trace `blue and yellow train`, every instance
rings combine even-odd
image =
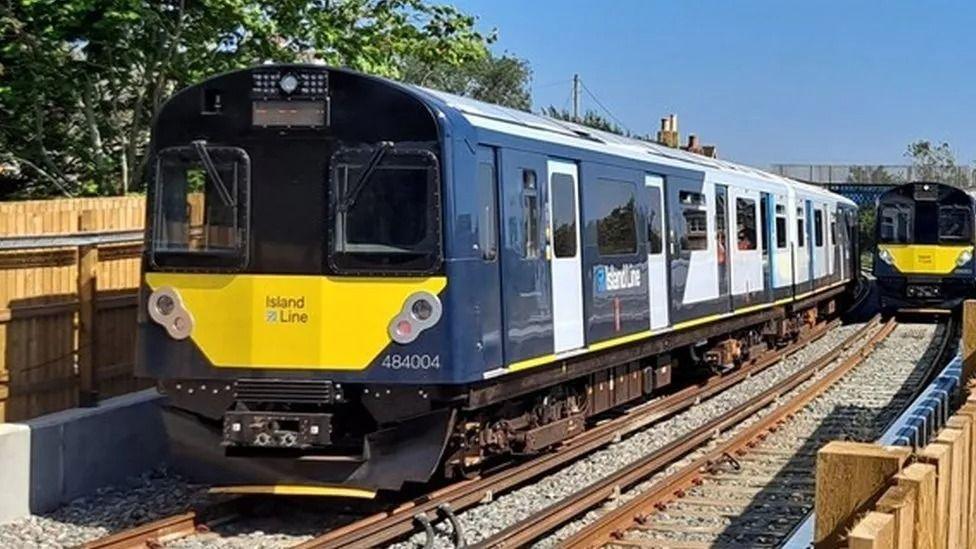
[[[156,379],[169,400],[166,419],[175,454],[204,465],[210,481],[231,491],[370,496],[439,475],[463,475],[497,456],[540,451],[579,432],[592,417],[660,390],[670,382],[673,365],[692,363],[725,369],[795,337],[844,304],[859,273],[855,204],[821,189],[746,167],[460,97],[324,66],[269,65],[223,74],[181,91],[164,105],[154,125],[149,153],[148,216],[137,364],[139,374]]]
[[[973,296],[976,289],[976,278],[973,271],[974,227],[973,222],[976,211],[976,199],[971,193],[949,185],[932,182],[916,182],[898,186],[882,194],[877,200],[876,228],[877,252],[874,257],[873,272],[877,280],[882,308],[888,311],[903,310],[951,310],[957,307],[963,299]]]

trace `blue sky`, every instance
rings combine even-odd
[[[973,163],[976,149],[976,3],[932,1],[820,1],[808,2],[764,1],[539,0],[444,0],[477,17],[480,30],[498,29],[497,52],[509,52],[529,60],[534,72],[532,85],[535,107],[569,105],[571,74],[578,72],[586,85],[631,132],[655,132],[663,114],[678,113],[682,139],[694,132],[706,143],[717,143],[721,157],[760,166],[776,163],[906,163],[903,154],[908,143],[919,138],[949,142],[961,163]],[[584,96],[584,107],[600,109],[589,97]]]

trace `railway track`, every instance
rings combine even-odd
[[[776,547],[813,508],[814,466],[817,449],[829,440],[846,437],[872,441],[910,403],[951,347],[953,328],[944,324],[937,327],[897,326],[893,318],[879,328],[876,320],[856,347],[789,378],[732,416],[709,426],[717,432],[729,426],[752,422],[710,448],[698,450],[687,464],[659,477],[652,483],[645,482],[678,458],[704,446],[715,437],[702,430],[622,470],[619,474],[588,487],[479,543],[479,547],[511,547],[527,545],[558,529],[625,488],[645,481],[644,490],[560,540],[560,545],[568,547],[657,547],[684,548],[713,547]],[[902,340],[886,344],[864,368],[857,368],[885,338],[916,338],[928,328],[939,332],[925,359],[900,362],[887,355],[898,352]],[[775,403],[760,419],[752,418],[758,410]],[[817,370],[826,372],[817,379]]]
[[[689,408],[728,389],[761,372],[818,339],[840,323],[833,321],[819,326],[791,345],[768,353],[727,375],[712,377],[700,384],[687,387],[674,393],[633,407],[617,416],[598,424],[549,453],[480,478],[470,479],[441,488],[410,501],[328,532],[299,545],[303,549],[315,547],[370,547],[388,543],[420,529],[432,530],[431,522],[444,519],[455,525],[455,532],[461,531],[454,516],[457,512],[491,500],[498,494],[527,483],[624,437]],[[111,535],[84,545],[88,549],[122,549],[156,546],[207,531],[212,527],[241,518],[239,500],[232,500],[221,504],[172,516]],[[854,334],[841,347],[851,344],[860,335]],[[456,536],[456,544],[462,543],[463,532]]]

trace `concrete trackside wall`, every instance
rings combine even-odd
[[[166,463],[167,447],[160,407],[162,399],[153,388],[101,401],[97,407],[72,409],[36,418],[21,424],[0,424],[0,522],[28,514],[48,512],[73,499],[93,492],[100,487],[121,483],[127,478]]]

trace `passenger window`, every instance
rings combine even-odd
[[[498,244],[496,223],[497,215],[497,207],[495,177],[495,169],[493,163],[483,162],[479,164],[478,181],[478,194],[480,209],[478,232],[479,245],[484,259],[489,261],[494,260],[497,255],[497,248]]]
[[[597,183],[595,196],[597,204],[597,236],[599,253],[604,256],[611,255],[632,254],[637,252],[637,241],[634,186],[630,182],[605,179],[600,178]]]
[[[707,212],[705,206],[705,196],[701,193],[679,191],[679,199],[682,209],[682,215],[684,222],[684,237],[680,239],[681,249],[688,251],[694,251],[705,250],[709,247],[707,237],[708,233]]]
[[[755,201],[750,199],[736,198],[737,245],[738,250],[753,250],[757,249],[756,240],[757,235],[756,226]]]
[[[783,249],[787,248],[788,237],[787,232],[787,222],[786,209],[784,205],[778,204],[775,206],[776,216],[775,222],[776,238],[776,249]]]
[[[823,212],[819,209],[814,209],[814,227],[815,247],[823,247],[824,243],[824,233]]]
[[[760,227],[763,232],[762,245],[763,254],[764,256],[768,255],[769,249],[769,244],[768,239],[765,234],[766,229],[768,226],[768,212],[767,201],[764,196],[760,203]]]
[[[797,208],[797,246],[801,248],[805,246],[805,233],[804,214],[802,208]]]
[[[577,253],[576,206],[576,199],[573,178],[566,174],[559,173],[552,175],[551,185],[552,189],[552,205],[553,245],[555,257],[560,258],[575,257]]]
[[[657,255],[663,253],[663,236],[661,232],[662,222],[662,199],[661,190],[656,187],[646,187],[649,194],[649,209],[647,223],[647,235],[650,255]]]
[[[539,202],[536,173],[534,170],[522,169],[523,224],[523,241],[524,247],[522,256],[526,259],[535,259],[539,257]]]
[[[836,244],[837,240],[837,217],[836,213],[831,213],[830,233],[830,237],[829,244],[832,245]]]

